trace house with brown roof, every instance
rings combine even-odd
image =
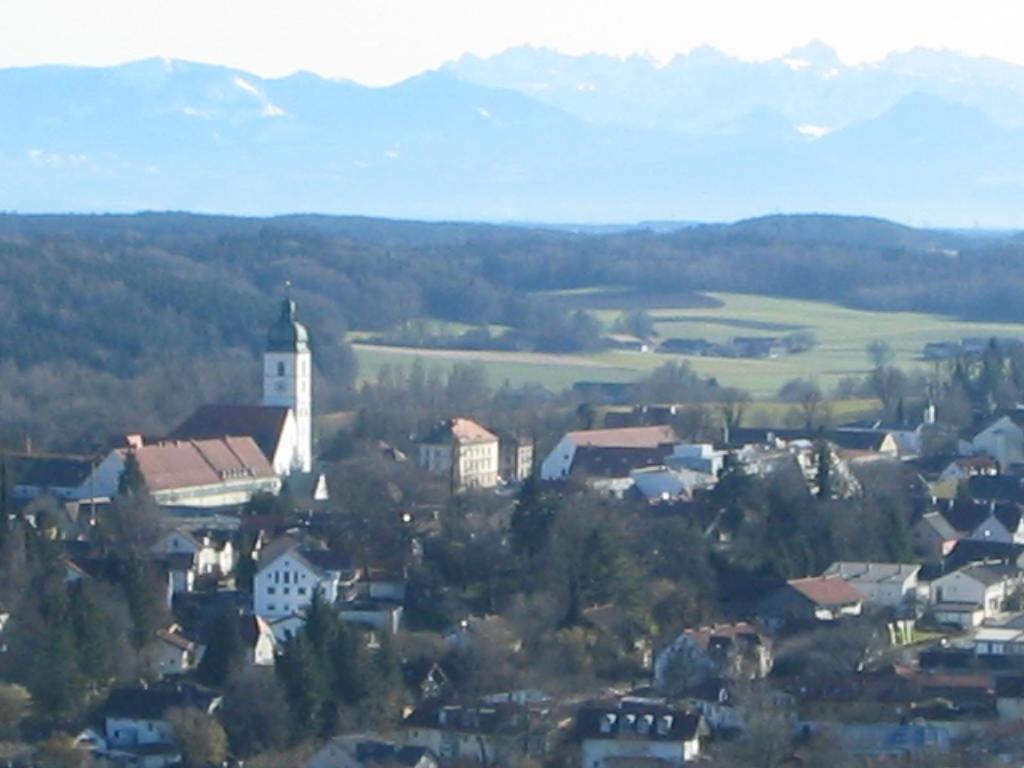
[[[174,440],[147,444],[138,436],[129,436],[129,447],[115,450],[120,459],[122,472],[129,453],[134,456],[147,487],[158,505],[169,506],[213,508],[242,506],[258,493],[278,494],[282,484],[270,463],[251,437],[225,437],[207,440]]]
[[[175,624],[165,629],[158,630],[153,641],[145,649],[143,655],[147,669],[159,677],[187,674],[195,669],[202,653],[202,647],[184,635],[180,626]]]
[[[449,479],[453,491],[480,488],[493,488],[499,484],[499,438],[472,419],[454,418],[440,422],[418,440],[418,461],[421,468],[431,473],[445,476]]]
[[[651,466],[655,457],[660,465],[681,440],[669,424],[612,429],[580,430],[566,433],[549,453],[541,465],[541,478],[545,480],[564,480],[572,473],[579,453],[585,453],[588,464],[592,466],[601,463],[601,456],[608,455],[608,462],[624,460],[628,463],[631,455],[641,463],[627,469]]]
[[[838,576],[821,576],[791,580],[762,601],[759,608],[761,617],[774,623],[827,621],[835,621],[845,617],[862,615],[865,596],[854,586]]]

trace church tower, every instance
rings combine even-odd
[[[295,303],[288,297],[283,300],[279,317],[269,330],[267,347],[264,355],[263,406],[288,406],[293,412],[296,423],[295,453],[292,463],[293,471],[310,472],[312,468],[312,363],[306,328],[295,319],[296,310]]]

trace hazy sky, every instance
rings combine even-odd
[[[376,84],[396,81],[469,51],[484,56],[521,43],[548,46],[572,53],[599,51],[620,56],[645,52],[662,61],[705,43],[747,59],[769,58],[815,38],[834,46],[848,64],[877,59],[889,52],[917,46],[947,48],[1024,63],[1024,48],[1019,41],[1024,25],[1024,3],[1017,0],[621,0],[241,0],[0,0],[0,67],[52,63],[109,64],[156,55],[237,66],[270,77],[302,69]]]

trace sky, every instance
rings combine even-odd
[[[574,54],[594,51],[620,56],[642,54],[663,62],[703,44],[749,60],[773,58],[814,39],[830,44],[849,65],[876,60],[891,52],[917,47],[940,48],[999,58],[1024,65],[1024,47],[1018,43],[1024,24],[1024,2],[1009,0],[677,0],[274,0],[0,0],[0,67],[54,63],[104,65],[157,56],[228,65],[266,76],[281,76],[300,70],[377,85],[396,82],[466,53],[486,56],[517,45],[545,46]]]

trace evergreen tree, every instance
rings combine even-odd
[[[70,584],[70,615],[75,638],[76,657],[79,669],[84,677],[94,684],[104,684],[114,676],[114,645],[109,634],[111,628],[101,620],[102,614],[91,584],[84,580]]]
[[[228,607],[221,611],[214,620],[210,629],[207,633],[207,644],[197,670],[197,679],[205,685],[219,687],[225,686],[233,674],[239,670],[244,662],[245,649],[239,626],[240,617],[234,608]]]
[[[316,734],[319,726],[324,705],[328,697],[328,679],[323,674],[317,663],[317,658],[305,633],[301,631],[287,642],[276,666],[277,672],[283,684],[291,718],[293,736],[298,739]]]

